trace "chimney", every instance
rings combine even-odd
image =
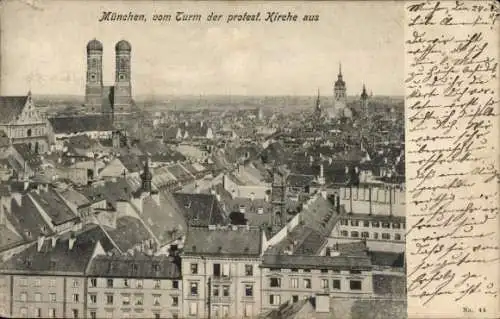
[[[46,238],[42,235],[40,235],[37,240],[37,251],[40,252],[43,246],[45,239]]]
[[[315,303],[316,313],[329,313],[330,311],[330,299],[329,294],[325,293],[318,293],[317,295],[316,293]]]
[[[51,239],[52,248],[54,248],[56,245],[57,241],[57,237],[53,236]]]
[[[70,238],[68,240],[68,249],[71,250],[73,249],[74,244],[76,240],[76,238],[74,234],[72,234]]]

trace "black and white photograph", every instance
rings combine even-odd
[[[11,1],[1,4],[0,161],[0,318],[264,318],[407,319],[405,156],[404,6],[397,2],[208,2],[55,1]]]

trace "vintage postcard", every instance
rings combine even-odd
[[[499,318],[499,115],[498,19],[500,6],[494,1],[274,1],[102,1],[16,0],[0,2],[0,318],[331,318],[336,319]]]

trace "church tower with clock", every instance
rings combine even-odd
[[[86,79],[85,104],[89,111],[100,112],[101,102],[102,104],[103,86],[102,66],[103,48],[102,43],[95,39],[92,40],[87,43],[87,68]]]

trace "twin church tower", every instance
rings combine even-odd
[[[85,96],[85,107],[87,113],[100,113],[104,115],[109,116],[113,119],[113,123],[120,125],[122,121],[126,120],[128,116],[134,112],[133,108],[134,104],[132,97],[131,74],[131,47],[130,43],[124,40],[119,41],[115,46],[115,81],[114,86],[103,86],[103,46],[100,41],[93,39],[87,43],[87,66]]]

